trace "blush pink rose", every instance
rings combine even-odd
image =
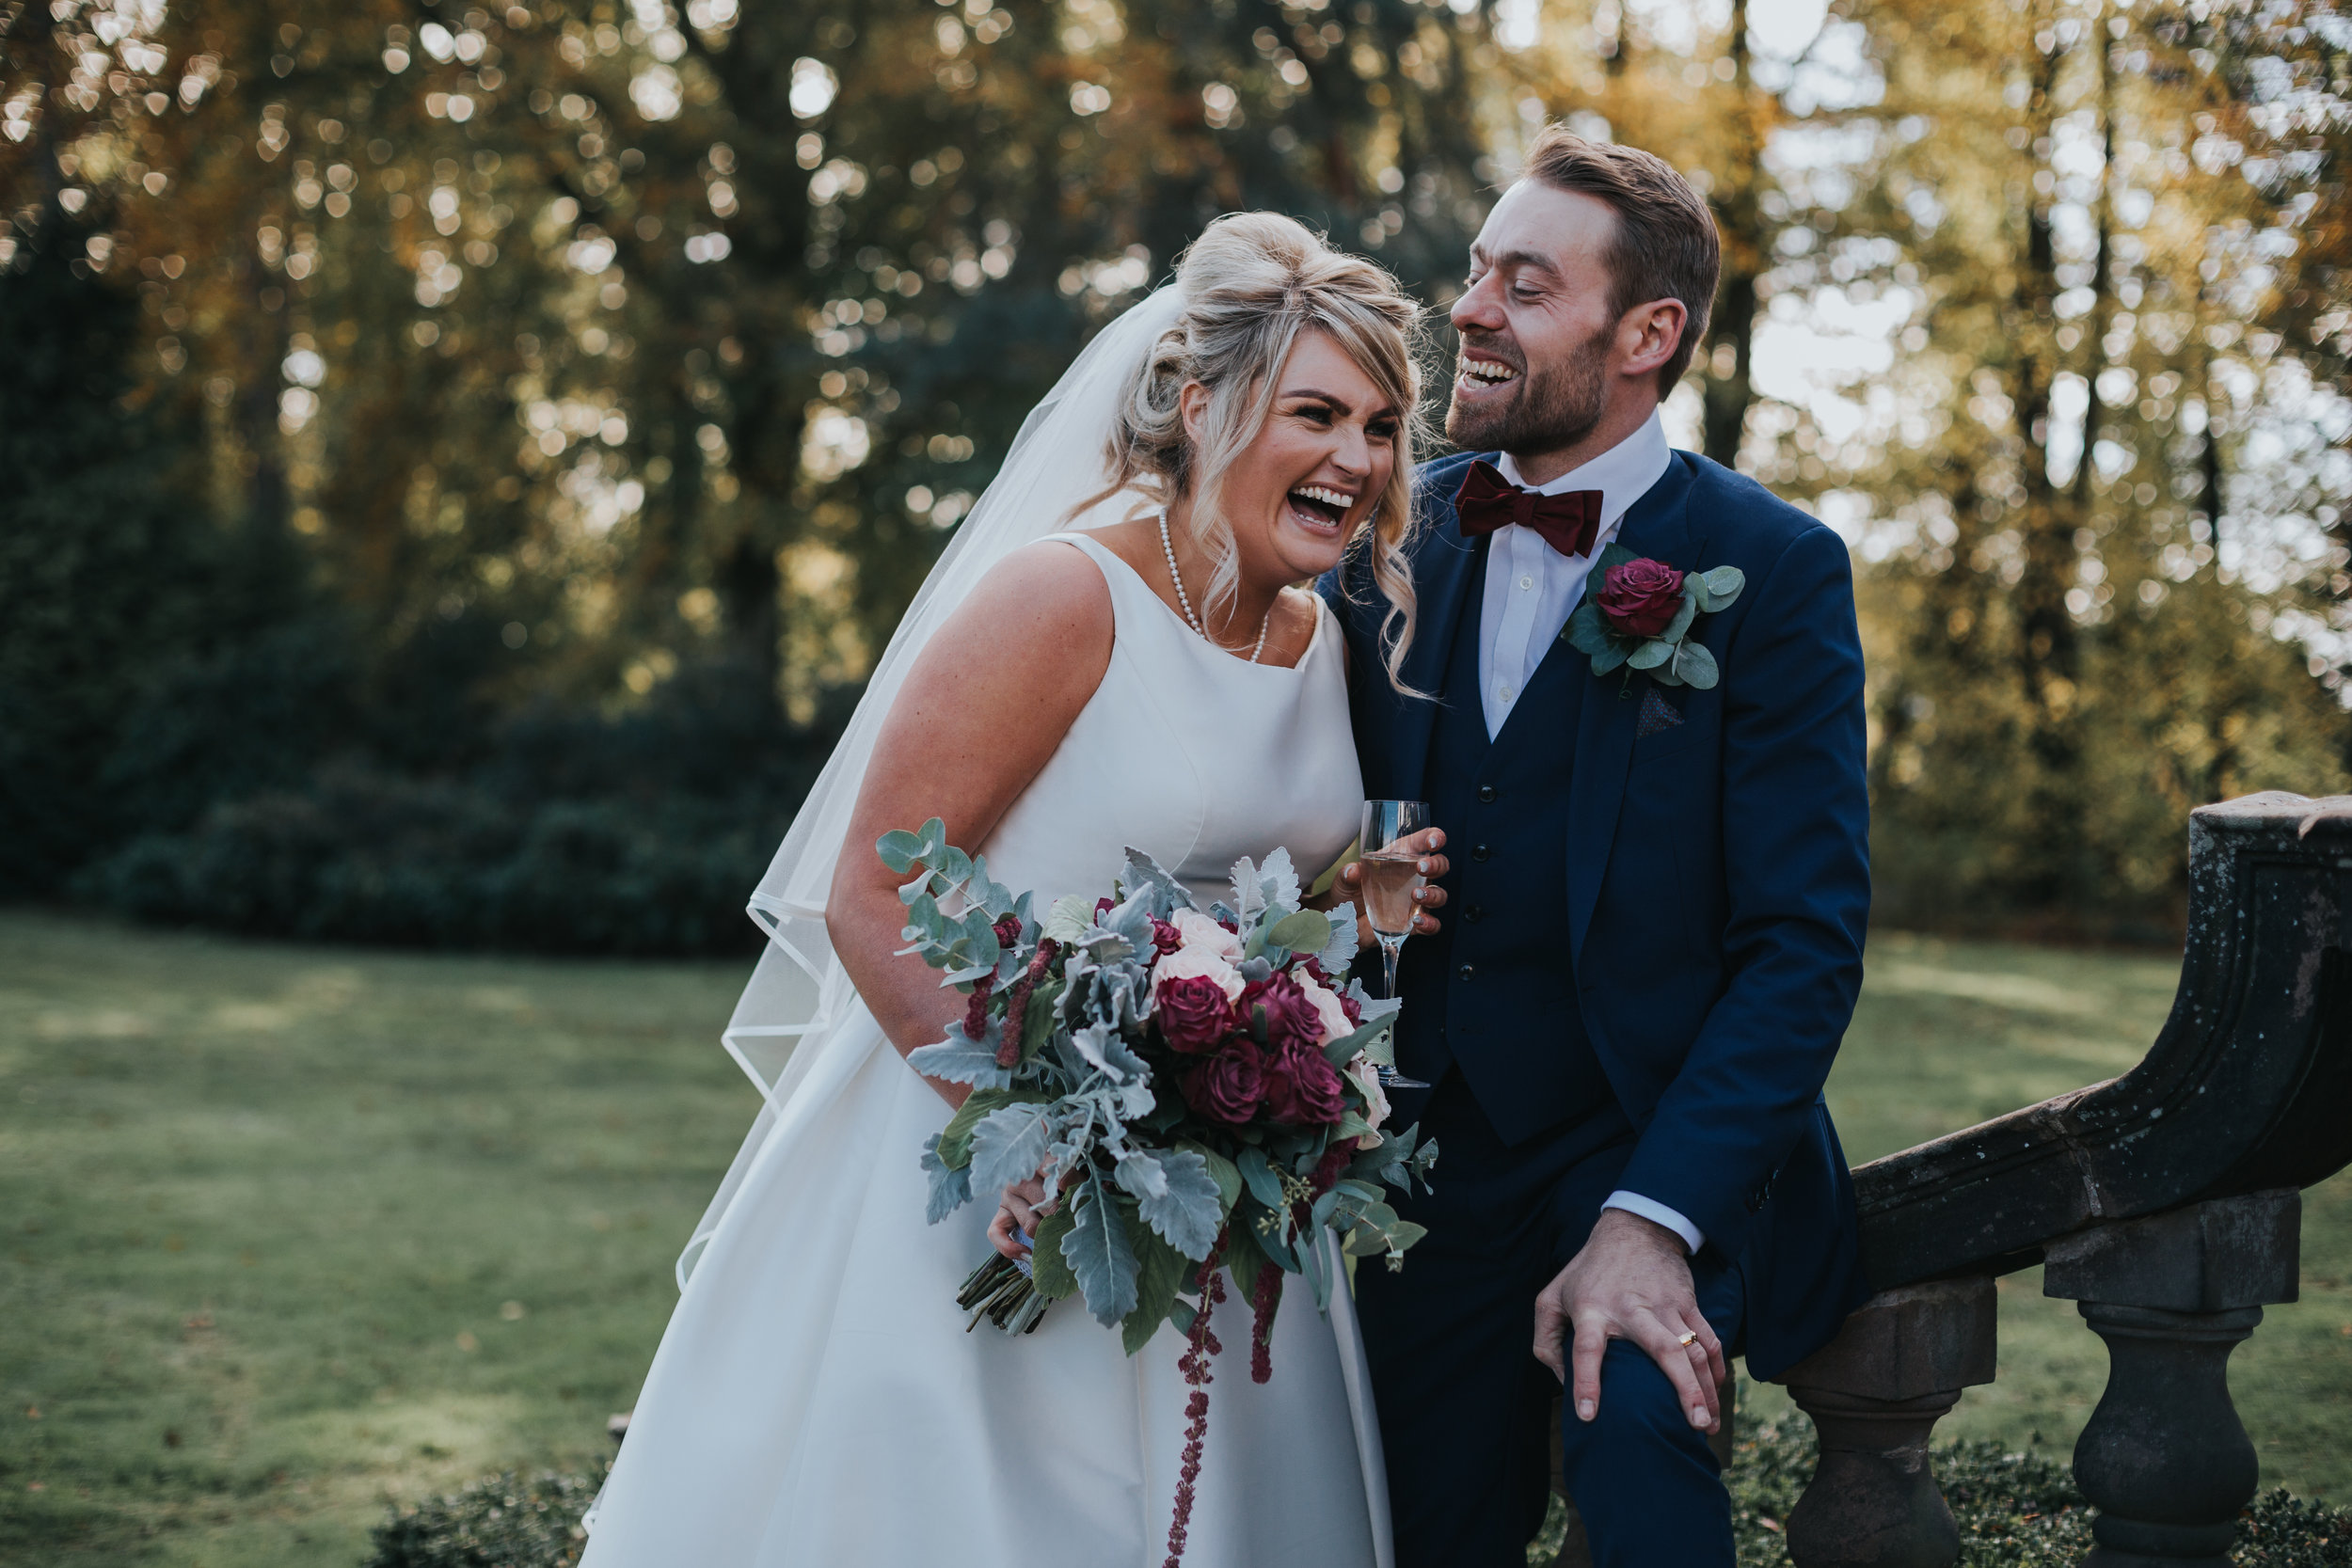
[[[1351,1034],[1356,1026],[1338,994],[1309,977],[1298,975],[1299,989],[1315,1010],[1322,1026],[1321,1041],[1325,1042]]]
[[[1174,912],[1171,923],[1184,945],[1203,947],[1218,954],[1231,961],[1237,961],[1243,954],[1243,945],[1238,936],[1210,916],[1194,910],[1180,910]]]
[[[1245,983],[1238,972],[1223,956],[1203,946],[1188,945],[1159,958],[1151,971],[1155,1000],[1163,988],[1174,980],[1189,978],[1205,978],[1215,981],[1230,1002],[1241,997]]]

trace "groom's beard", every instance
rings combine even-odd
[[[1508,399],[1474,408],[1456,399],[1449,403],[1444,433],[1458,450],[1535,454],[1575,446],[1597,427],[1606,412],[1607,349],[1614,325],[1597,334],[1562,360],[1544,367],[1526,366]],[[1465,339],[1464,349],[1484,347],[1474,340]]]

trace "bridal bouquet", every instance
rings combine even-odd
[[[1120,1324],[1132,1355],[1167,1322],[1188,1337],[1183,1370],[1196,1388],[1170,1560],[1179,1557],[1205,1413],[1209,1357],[1220,1349],[1208,1325],[1228,1267],[1254,1307],[1252,1378],[1266,1381],[1271,1329],[1286,1275],[1299,1275],[1327,1308],[1337,1268],[1319,1243],[1327,1227],[1353,1257],[1384,1256],[1392,1269],[1423,1231],[1382,1200],[1381,1188],[1424,1178],[1438,1149],[1412,1131],[1383,1132],[1389,1108],[1379,1081],[1397,1003],[1374,1001],[1343,974],[1357,949],[1354,921],[1302,908],[1300,884],[1285,849],[1232,867],[1231,900],[1200,911],[1182,882],[1136,848],[1107,898],[1060,898],[1043,915],[989,878],[984,862],[949,846],[936,817],[918,832],[892,832],[877,843],[908,911],[904,939],[970,1001],[945,1040],[909,1053],[910,1066],[974,1091],[921,1156],[930,1179],[928,1219],[935,1224],[971,1199],[1041,1175],[1058,1204],[1041,1223],[1027,1271],[996,1256],[967,1279],[959,1305],[1011,1333],[1031,1331],[1053,1300],[1077,1295],[1104,1325]]]
[[[1031,1329],[1049,1300],[1078,1294],[1104,1324],[1120,1323],[1131,1354],[1166,1321],[1187,1332],[1213,1259],[1250,1290],[1263,1345],[1287,1273],[1301,1275],[1325,1307],[1335,1281],[1314,1240],[1327,1226],[1353,1256],[1385,1255],[1393,1267],[1422,1232],[1381,1199],[1380,1182],[1402,1187],[1427,1169],[1436,1148],[1379,1129],[1389,1111],[1378,1079],[1396,1006],[1335,979],[1356,954],[1354,923],[1300,907],[1300,885],[1285,850],[1233,867],[1231,901],[1200,912],[1181,882],[1136,849],[1108,898],[1064,897],[1043,915],[988,878],[985,863],[946,844],[938,818],[921,831],[885,834],[877,847],[892,872],[905,876],[906,941],[971,1000],[946,1040],[909,1053],[910,1066],[974,1091],[924,1153],[933,1224],[970,1199],[1041,1174],[1062,1199],[1035,1239],[1033,1277],[974,1307],[1009,1330]]]

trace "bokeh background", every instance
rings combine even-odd
[[[1877,917],[1862,1008],[1829,1092],[1851,1154],[1865,1159],[2129,1068],[2164,1017],[2177,968],[2188,809],[2250,789],[2342,790],[2352,743],[2352,21],[2322,0],[0,0],[0,1558],[31,1563],[357,1564],[388,1514],[499,1467],[561,1465],[590,1487],[674,1299],[669,1265],[755,1107],[714,1041],[758,939],[741,906],[902,607],[1060,367],[1219,211],[1272,206],[1316,223],[1443,307],[1495,185],[1548,118],[1661,152],[1708,193],[1727,244],[1713,336],[1666,409],[1677,441],[1753,474],[1834,526],[1854,549],[1868,656]],[[2302,1286],[2234,1362],[2266,1481],[2324,1497],[2352,1486],[2352,1184],[2310,1195]],[[1944,1429],[2064,1449],[2099,1392],[2104,1353],[2028,1272],[2003,1281],[2003,1370]]]
[[[0,14],[0,896],[82,902],[146,919],[367,942],[645,953],[740,952],[756,938],[739,908],[897,614],[1040,395],[1092,328],[1158,280],[1206,218],[1237,206],[1281,208],[1380,259],[1439,307],[1515,149],[1547,117],[1652,148],[1689,171],[1716,207],[1728,259],[1712,337],[1669,409],[1677,437],[1813,508],[1852,543],[1865,582],[1881,915],[1899,921],[2146,938],[2178,924],[2187,808],[2255,787],[2337,788],[2345,774],[2348,552],[2346,114],[2352,24],[2324,0],[2122,5],[2114,0],[931,0],[452,5],[24,0]]]

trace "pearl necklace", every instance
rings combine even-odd
[[[1197,634],[1223,651],[1232,653],[1208,634],[1200,618],[1194,610],[1179,572],[1169,534],[1166,508],[1157,511],[1158,530],[1164,554],[1184,616]],[[1271,610],[1270,606],[1250,654],[1248,663],[1259,663],[1270,626]]]

